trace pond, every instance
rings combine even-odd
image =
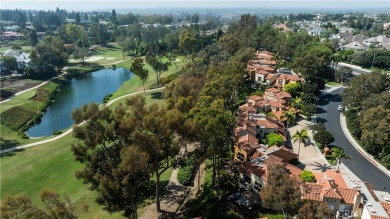
[[[109,69],[105,69],[90,73],[84,77],[71,79],[69,83],[61,88],[60,92],[58,92],[53,103],[49,106],[41,119],[41,122],[29,128],[26,132],[30,137],[40,137],[52,135],[52,132],[56,130],[62,130],[68,128],[73,125],[73,121],[70,115],[73,110],[80,107],[84,104],[88,104],[92,102],[98,103],[102,103],[104,97],[108,94],[115,92],[123,83],[131,78],[133,74],[127,70],[122,68],[118,68],[115,70]]]

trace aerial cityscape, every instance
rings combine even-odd
[[[336,0],[231,1],[213,0],[172,1],[168,0],[132,1],[55,0],[51,1],[20,0],[1,0],[0,8],[0,218],[130,218],[134,219],[181,218],[213,219],[217,218],[318,219],[390,219],[390,1]]]

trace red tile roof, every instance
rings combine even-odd
[[[390,216],[390,202],[385,202],[387,203],[384,202],[379,203],[382,205],[382,206],[386,211]]]

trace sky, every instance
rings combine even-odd
[[[182,8],[232,8],[236,7],[261,8],[348,8],[352,9],[363,8],[389,8],[390,12],[390,0],[337,0],[253,0],[236,1],[210,0],[183,0],[179,1],[165,0],[108,0],[104,1],[88,0],[7,0],[0,0],[0,9],[21,9],[44,10],[55,10],[57,6],[61,9],[71,10],[88,11],[100,9],[116,9],[139,8]]]

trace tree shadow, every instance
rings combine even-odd
[[[311,166],[316,167],[312,169],[314,170],[318,170],[322,172],[326,172],[324,171],[332,169],[332,166],[325,164],[321,164],[317,162],[313,162],[315,163],[309,163],[308,166]]]
[[[318,118],[317,116],[316,121],[318,123],[320,123],[325,124],[327,121],[327,119],[322,118]]]
[[[0,144],[1,150],[7,149],[9,148],[16,147],[19,143],[20,145],[20,142],[16,140],[8,140],[0,137]]]
[[[154,99],[163,99],[163,93],[161,92],[154,92],[152,93],[151,94],[151,98]]]
[[[322,108],[318,107],[317,106],[316,113],[317,114],[323,114],[324,112],[324,115],[327,111]]]
[[[11,151],[0,154],[0,158],[6,157],[10,157],[14,156],[19,152],[25,151],[25,149],[18,149]]]

